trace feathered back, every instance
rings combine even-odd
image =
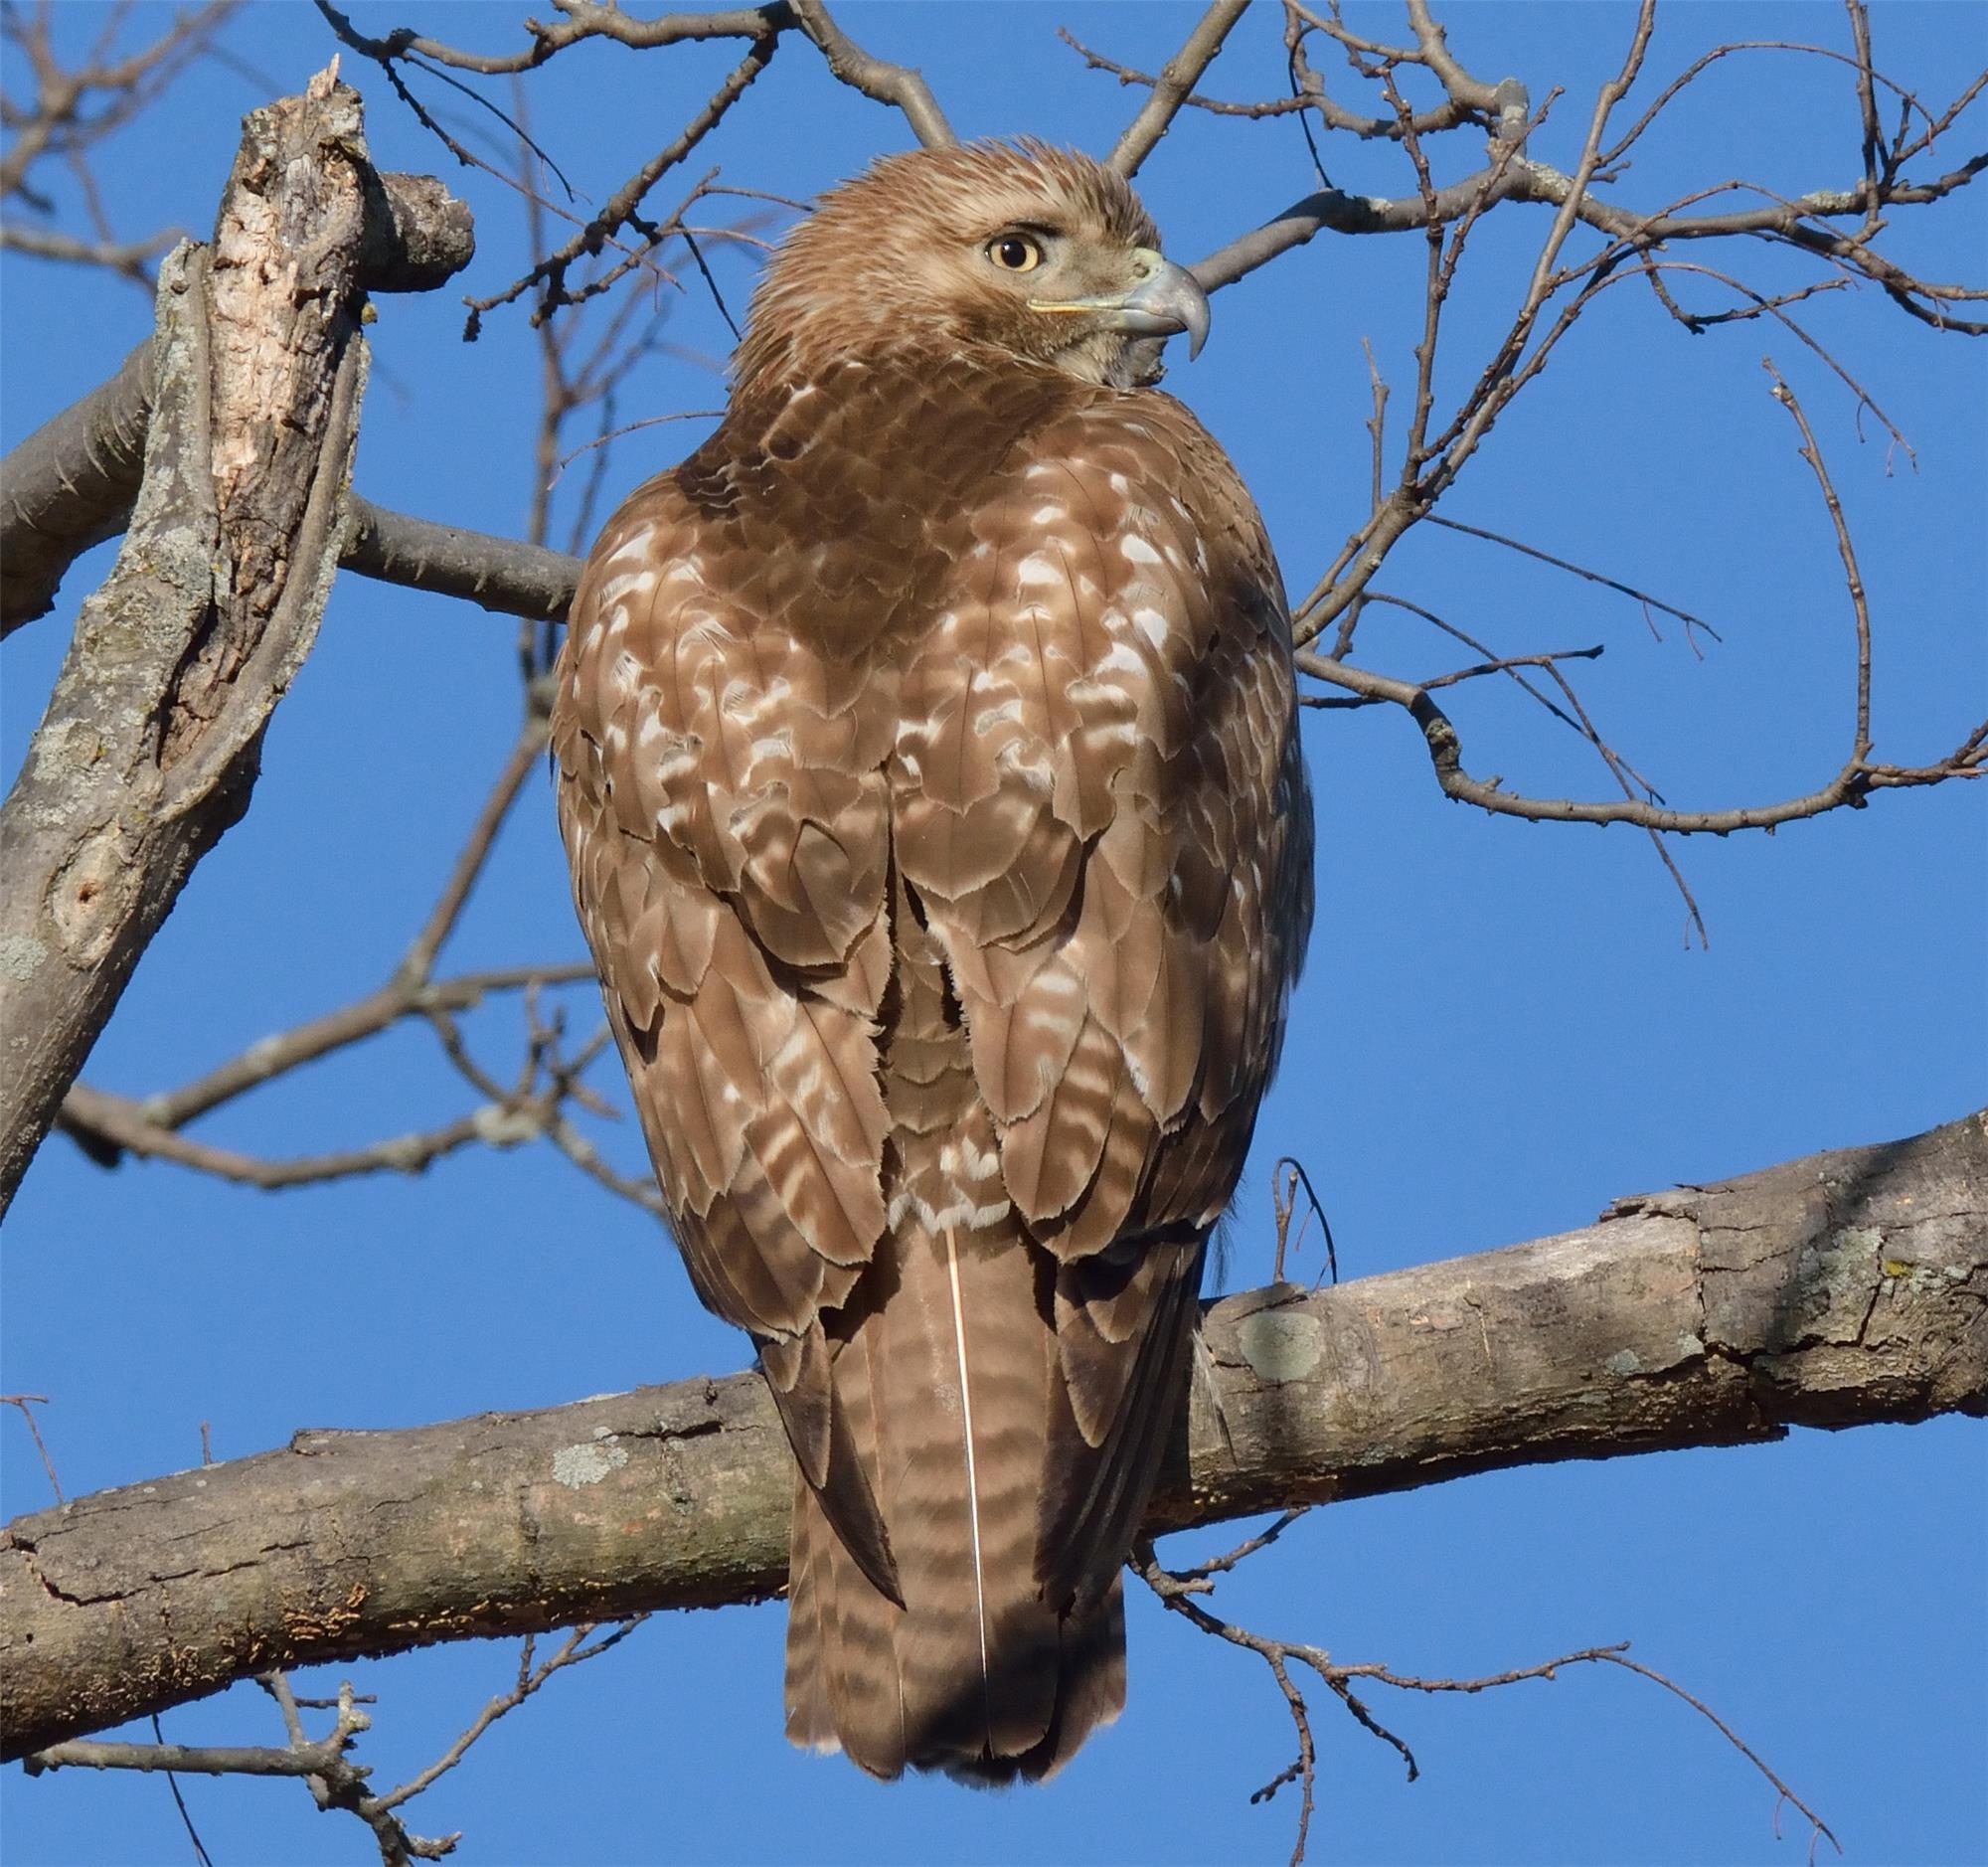
[[[1311,919],[1310,807],[1296,737],[1288,612],[1260,520],[1225,455],[1178,402],[1082,378],[1118,335],[1109,307],[1152,270],[1154,231],[1121,179],[1080,157],[1036,146],[984,145],[887,158],[794,231],[755,300],[726,424],[687,463],[635,492],[588,558],[561,664],[552,731],[577,901],[675,1232],[703,1300],[752,1335],[796,1454],[787,1732],[888,1778],[911,1764],[989,1782],[1050,1773],[1123,1702],[1119,1575],[1180,1400],[1206,1239],[1236,1188]]]

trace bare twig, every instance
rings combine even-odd
[[[10,1405],[17,1408],[26,1422],[58,1505],[64,1503],[64,1494],[51,1456],[33,1412],[33,1406],[50,1404],[48,1396],[39,1394],[0,1395],[0,1405]]]
[[[200,1867],[213,1867],[212,1860],[194,1823],[183,1793],[174,1773],[169,1770],[164,1773],[167,1785],[176,1809]],[[150,1719],[155,1745],[164,1746],[165,1742],[161,1721],[155,1713]]]
[[[1227,36],[1247,8],[1248,0],[1214,0],[1179,51],[1162,69],[1144,105],[1119,137],[1106,160],[1108,165],[1124,176],[1134,175],[1165,133],[1206,69],[1218,55]]]
[[[1431,512],[1426,521],[1432,525],[1490,542],[1630,597],[1647,609],[1655,609],[1676,618],[1690,628],[1701,629],[1716,642],[1724,638],[1707,619],[1638,588],[1500,533],[1478,527]]]
[[[350,1760],[351,1746],[373,1723],[349,1683],[340,1685],[333,1730],[321,1740],[308,1739],[299,1711],[325,1707],[325,1701],[297,1699],[283,1671],[260,1675],[257,1680],[276,1702],[288,1740],[286,1747],[146,1745],[80,1740],[50,1747],[25,1758],[28,1775],[64,1768],[121,1769],[152,1773],[300,1778],[307,1782],[320,1809],[343,1809],[355,1815],[373,1831],[384,1867],[442,1858],[453,1852],[461,1832],[430,1839],[412,1834],[397,1812],[453,1769],[496,1722],[541,1690],[556,1673],[610,1651],[647,1617],[637,1614],[596,1637],[597,1622],[576,1626],[552,1656],[533,1666],[535,1639],[525,1638],[513,1688],[491,1699],[436,1761],[386,1794],[367,1792],[371,1770]]]
[[[1809,423],[1795,395],[1779,375],[1770,360],[1762,358],[1762,366],[1771,380],[1773,398],[1787,410],[1801,436],[1800,454],[1815,476],[1829,516],[1853,613],[1856,646],[1855,723],[1852,749],[1844,769],[1861,769],[1870,752],[1872,648],[1868,601],[1848,526],[1837,494]]]
[[[97,1146],[142,1157],[168,1160],[231,1182],[270,1190],[387,1172],[418,1174],[446,1154],[476,1142],[500,1148],[516,1145],[543,1132],[544,1115],[536,1106],[489,1103],[440,1127],[401,1134],[363,1146],[282,1159],[265,1158],[200,1142],[147,1119],[141,1103],[77,1083],[65,1102],[60,1125],[80,1139],[85,1136]]]
[[[1326,1267],[1319,1279],[1338,1283],[1336,1249],[1328,1217],[1304,1166],[1292,1156],[1284,1156],[1275,1163],[1270,1177],[1274,1235],[1272,1282],[1284,1282],[1287,1250],[1293,1255],[1301,1245],[1304,1228],[1301,1224],[1296,1240],[1289,1238],[1289,1226],[1295,1211],[1297,1191],[1301,1185],[1309,1202],[1306,1224],[1314,1214],[1320,1222],[1326,1255]]]
[[[676,138],[641,166],[569,241],[500,292],[487,297],[465,299],[471,309],[464,336],[474,339],[483,314],[542,286],[532,314],[533,325],[539,325],[556,310],[605,290],[675,234],[686,211],[703,197],[716,173],[705,176],[663,224],[652,223],[641,214],[641,204],[658,179],[685,159],[719,123],[768,64],[777,41],[755,43],[705,105]],[[596,255],[626,228],[633,228],[643,242],[622,262],[575,293],[567,288],[568,271],[580,257]]]
[[[1267,1800],[1288,1782],[1299,1782],[1302,1797],[1291,1863],[1295,1867],[1303,1860],[1314,1799],[1316,1752],[1307,1709],[1289,1674],[1295,1663],[1312,1671],[1358,1723],[1401,1755],[1411,1782],[1420,1771],[1409,1745],[1379,1720],[1352,1688],[1355,1681],[1383,1684],[1406,1692],[1474,1694],[1527,1681],[1556,1679],[1561,1670],[1582,1664],[1612,1664],[1634,1672],[1671,1692],[1711,1723],[1811,1825],[1816,1836],[1843,1848],[1828,1824],[1709,1706],[1662,1673],[1626,1657],[1628,1642],[1580,1649],[1538,1664],[1468,1679],[1435,1679],[1403,1674],[1376,1663],[1342,1664],[1319,1645],[1264,1636],[1220,1617],[1196,1599],[1211,1592],[1211,1577],[1274,1541],[1295,1514],[1287,1513],[1271,1529],[1214,1564],[1176,1573],[1161,1567],[1148,1540],[1136,1547],[1129,1565],[1167,1609],[1188,1618],[1201,1631],[1258,1655],[1267,1665],[1293,1718],[1298,1748],[1297,1759],[1249,1798],[1253,1802]]]
[[[491,1698],[441,1757],[406,1782],[374,1800],[374,1807],[388,1811],[423,1792],[464,1758],[470,1749],[494,1724],[542,1688],[561,1669],[595,1658],[621,1642],[649,1617],[644,1613],[623,1621],[589,1644],[598,1623],[584,1622],[574,1628],[551,1657],[534,1666],[535,1636],[527,1635],[521,1645],[516,1681],[509,1691]]]
[[[546,25],[529,18],[522,23],[533,43],[522,53],[489,55],[466,52],[437,40],[402,29],[377,40],[357,32],[350,21],[325,9],[342,41],[380,63],[414,55],[438,65],[487,77],[533,71],[569,46],[599,37],[633,50],[659,49],[681,43],[722,38],[769,39],[796,24],[788,6],[781,4],[639,19],[599,0],[560,0],[560,20]]]
[[[102,266],[151,290],[153,262],[180,238],[178,229],[167,229],[138,242],[86,241],[71,235],[8,223],[0,226],[0,248],[47,259]]]
[[[547,739],[546,711],[534,703],[514,744],[506,758],[436,903],[396,969],[396,980],[415,989],[428,983],[436,955],[456,925],[485,864],[497,834],[544,752]]]

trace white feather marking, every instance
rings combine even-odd
[[[1065,574],[1061,566],[1039,553],[1024,559],[1016,569],[1017,583],[1024,588],[1065,583]]]
[[[1012,697],[978,712],[973,717],[973,728],[977,736],[985,737],[1000,725],[1019,722],[1022,716],[1022,705],[1019,697]]]
[[[948,1227],[945,1238],[959,1375],[977,1623],[979,1635],[983,1697],[987,1689],[989,1673],[987,1631],[974,1443],[963,1315],[954,1232]]]
[[[1157,565],[1163,562],[1159,553],[1145,538],[1135,535],[1128,535],[1119,542],[1119,553],[1129,562],[1137,564]]]
[[[596,605],[603,611],[611,609],[637,594],[652,594],[657,586],[657,577],[652,568],[635,570],[604,578],[595,594]]]

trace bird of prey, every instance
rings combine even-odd
[[[1183,1398],[1206,1243],[1236,1188],[1310,925],[1311,812],[1296,731],[1289,612],[1260,518],[1230,460],[1186,408],[1151,387],[1168,334],[1205,335],[1209,305],[1120,175],[1045,145],[980,144],[893,155],[824,197],[773,256],[753,299],[723,424],[691,457],[632,493],[590,553],[570,619],[553,717],[558,805],[578,906],[675,1234],[703,1302],[750,1334],[796,1459],[786,1676],[786,1734],[888,1779],[912,1766],[987,1783],[1048,1776],[1124,1702],[1121,1574]]]

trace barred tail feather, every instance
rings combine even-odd
[[[846,1413],[885,1522],[904,1605],[881,1593],[848,1549],[817,1490],[802,1476],[796,1482],[787,1654],[787,1737],[805,1749],[841,1749],[872,1775],[893,1779],[909,1766],[987,1784],[1048,1777],[1124,1703],[1124,1636],[1121,1599],[1115,1579],[1099,1598],[1056,1609],[1045,1599],[1040,1559],[1053,1413],[1062,1412],[1050,1262],[1007,1224],[935,1238],[914,1224],[892,1252],[889,1304],[851,1301],[834,1354],[836,1406]]]

